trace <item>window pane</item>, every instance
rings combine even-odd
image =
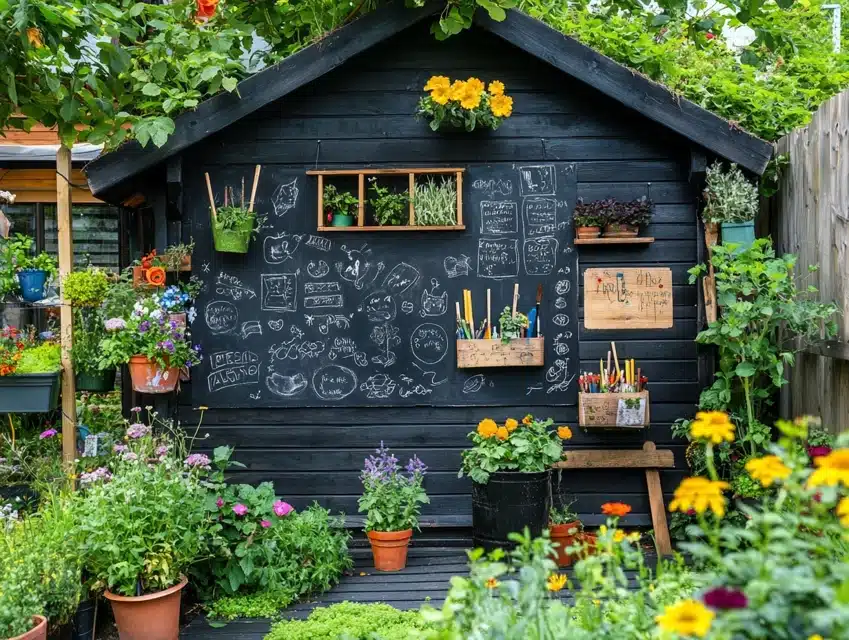
[[[87,253],[93,265],[117,270],[119,266],[119,212],[118,208],[105,205],[74,205],[72,222],[75,265],[85,265]],[[45,250],[54,255],[58,255],[56,210],[54,205],[45,206]]]
[[[19,233],[35,238],[36,204],[17,204],[15,205],[4,205],[0,207],[12,224],[10,234],[14,234]]]

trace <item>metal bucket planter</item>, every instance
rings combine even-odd
[[[349,214],[339,213],[338,212],[333,214],[332,219],[331,226],[336,227],[350,227],[354,225],[354,216]]]
[[[137,355],[130,358],[128,365],[133,389],[138,392],[149,394],[163,394],[173,392],[179,380],[179,368],[171,367],[163,370],[159,365],[144,356]]]
[[[255,223],[255,216],[251,216],[250,219],[232,229],[224,229],[218,224],[214,222],[212,226],[215,251],[221,252],[244,254],[248,252],[250,242]]]
[[[0,413],[39,413],[48,412],[56,408],[59,403],[61,372],[57,371],[49,373],[38,373],[4,376],[0,377]]]
[[[472,492],[473,545],[490,550],[496,548],[511,548],[516,544],[508,540],[509,533],[522,532],[526,526],[533,537],[539,537],[548,524],[551,500],[549,471],[528,473],[514,472],[499,472],[491,474],[486,484],[473,483]]]
[[[104,393],[112,391],[115,387],[116,371],[114,368],[109,370],[103,370],[92,372],[77,372],[75,376],[75,385],[77,391],[85,391],[99,393]]]
[[[43,270],[29,269],[18,272],[18,278],[21,289],[21,295],[24,300],[28,302],[37,302],[44,299],[48,273]]]

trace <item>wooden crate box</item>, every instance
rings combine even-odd
[[[648,390],[637,393],[579,393],[578,404],[579,425],[583,427],[603,427],[644,428],[650,424],[650,404]],[[635,407],[629,407],[628,401],[638,400],[639,404]]]
[[[471,368],[510,367],[539,367],[544,365],[544,338],[512,338],[509,343],[505,344],[499,339],[489,339],[457,340],[457,365],[458,369]]]

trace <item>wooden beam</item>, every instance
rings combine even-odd
[[[808,354],[824,356],[840,360],[849,361],[849,343],[836,340],[822,342],[821,343],[810,345],[803,349],[803,352]]]
[[[666,513],[659,473],[656,469],[646,469],[645,473],[656,546],[658,554],[663,556],[672,554],[672,546],[666,517]],[[654,442],[646,442],[643,447],[645,453],[657,453]]]
[[[629,468],[634,469],[657,468],[674,468],[674,458],[671,450],[648,450],[630,449],[628,450],[573,450],[568,452],[566,460],[553,464],[555,468],[569,469],[573,470],[582,469],[600,469]]]
[[[75,381],[70,352],[72,347],[73,334],[72,309],[65,301],[62,292],[60,315],[60,335],[62,346],[62,417],[63,459],[66,464],[72,463],[76,456],[76,412]],[[72,205],[70,181],[72,176],[71,150],[63,145],[57,152],[56,169],[56,185],[58,252],[59,273],[61,279],[73,270]]]
[[[307,170],[305,175],[328,176],[353,175],[404,175],[412,173],[419,174],[462,174],[465,170],[461,168],[415,167],[407,168],[376,168],[372,169],[368,168],[346,169],[320,170]]]

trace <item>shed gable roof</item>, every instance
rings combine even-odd
[[[115,187],[125,180],[152,167],[340,66],[353,57],[436,13],[438,8],[432,5],[415,10],[396,3],[377,10],[334,32],[315,44],[244,80],[238,86],[239,95],[222,93],[203,102],[194,110],[177,116],[175,131],[164,146],[142,148],[138,142],[131,141],[91,162],[85,169],[92,192],[97,194]],[[474,24],[541,60],[714,153],[758,174],[763,172],[772,153],[773,146],[658,84],[533,18],[511,9],[503,22],[497,22],[478,12]]]

